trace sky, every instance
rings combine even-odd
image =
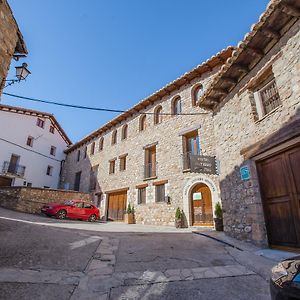
[[[24,81],[6,88],[3,92],[29,97],[71,104],[125,110],[230,45],[236,46],[248,31],[253,23],[257,22],[260,15],[266,8],[268,0],[260,0],[143,0],[8,0],[24,37],[29,53],[27,57],[16,63],[13,59],[7,80],[15,77],[15,67],[25,62],[32,74]],[[24,107],[53,113],[72,141],[76,142],[116,116],[116,113],[87,111],[31,102],[3,95],[1,101],[5,104]]]

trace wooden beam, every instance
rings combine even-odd
[[[244,73],[248,73],[250,71],[248,67],[248,66],[238,63],[231,65],[238,70],[244,72]]]
[[[291,5],[290,5],[286,3],[281,3],[281,10],[286,14],[293,17],[300,17],[300,9]]]
[[[229,83],[233,84],[237,84],[238,82],[238,80],[234,78],[230,77],[221,77],[221,79]]]
[[[205,98],[209,100],[208,101],[215,103],[219,103],[219,98],[214,97],[210,96],[208,96]]]
[[[223,95],[228,94],[228,90],[221,88],[214,88],[213,90],[220,94],[225,94]]]
[[[263,28],[261,31],[262,34],[269,38],[276,39],[274,40],[279,40],[281,36],[279,32],[274,30],[270,28]]]
[[[248,46],[247,49],[248,51],[249,49],[250,54],[254,54],[253,55],[261,57],[264,56],[264,53],[262,49],[257,48]]]

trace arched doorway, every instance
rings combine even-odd
[[[190,194],[191,211],[191,215],[192,225],[195,226],[213,226],[213,218],[212,201],[212,197],[211,192],[209,188],[206,184],[202,183],[199,183],[193,187]]]

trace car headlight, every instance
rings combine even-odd
[[[281,278],[288,275],[288,273],[284,266],[283,267],[282,263],[279,263],[279,264],[275,266],[272,268],[272,272],[271,277],[274,282],[275,282]]]

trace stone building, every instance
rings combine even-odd
[[[220,185],[226,233],[240,239],[252,241],[258,244],[268,244],[275,246],[300,247],[300,57],[300,2],[295,0],[275,0],[270,2],[267,9],[243,40],[238,44],[237,48],[207,89],[200,102],[200,106],[213,113],[214,134],[217,146],[214,151],[220,162]]]
[[[113,220],[123,220],[124,211],[129,203],[134,206],[136,223],[150,224],[173,225],[177,207],[183,209],[188,225],[213,225],[213,206],[219,199],[218,177],[216,173],[214,159],[216,146],[213,136],[212,114],[197,106],[199,98],[223,64],[231,55],[233,48],[229,47],[140,102],[126,112],[120,115],[66,150],[67,155],[63,180],[66,188],[87,192],[92,191],[101,207],[102,215]],[[199,169],[195,169],[195,160],[203,158],[208,160],[209,170]],[[205,170],[212,174],[204,174]]]
[[[0,56],[0,97],[4,86],[7,74],[11,63],[11,59],[17,55],[21,54],[27,54],[27,49],[17,23],[15,19],[7,1],[5,0],[1,0],[0,3]]]

